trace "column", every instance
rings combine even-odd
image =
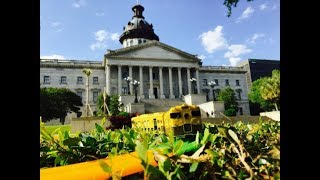
[[[121,65],[118,65],[118,95],[122,95],[122,69]]]
[[[111,90],[110,86],[111,88],[111,80],[110,82],[111,77],[110,76],[111,66],[107,64],[106,67],[106,90],[108,95],[110,95]]]
[[[140,98],[143,99],[144,99],[143,83],[143,66],[139,66],[139,76],[140,80],[139,78],[140,83],[139,87],[140,85]]]
[[[190,75],[190,68],[187,68],[187,75],[188,89],[188,93],[191,94],[192,94],[191,88]]]
[[[173,95],[173,91],[172,87],[173,89],[172,80],[172,67],[167,68],[169,69],[169,91],[170,93],[169,98],[171,99],[175,99],[175,96]]]
[[[197,94],[200,94],[200,85],[199,74],[199,70],[197,67],[196,72],[196,77],[197,83],[196,81],[197,85]]]
[[[129,66],[129,77],[132,78],[133,81],[132,72],[132,66]],[[129,83],[130,90],[130,94],[133,95],[134,94],[133,89],[133,87],[131,83]]]
[[[183,97],[182,96],[182,86],[181,73],[181,69],[182,68],[178,67],[178,78],[179,92],[179,98]]]
[[[165,99],[165,95],[163,93],[163,76],[162,71],[163,67],[159,67],[159,71],[160,85],[160,99]]]
[[[149,69],[149,78],[150,82],[148,83],[150,83],[149,94],[149,99],[155,99],[155,97],[153,93],[153,79],[152,68],[154,67],[150,66]]]

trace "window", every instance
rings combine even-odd
[[[141,44],[142,42],[140,38],[138,41],[138,44]]]
[[[61,76],[61,79],[60,84],[67,84],[67,77],[65,76]]]
[[[98,96],[98,92],[96,91],[94,92],[93,93],[93,102],[96,103],[97,101]]]
[[[239,80],[236,80],[236,86],[240,86]]]
[[[146,41],[147,40],[143,40],[144,44]]]
[[[99,84],[98,79],[98,77],[93,77],[93,84]]]
[[[43,84],[50,84],[50,76],[44,76]]]
[[[75,92],[77,93],[76,94],[79,96],[80,96],[80,97],[82,101],[82,91],[80,90]]]
[[[241,100],[241,94],[242,90],[241,89],[237,89],[236,91],[238,96],[238,100]]]
[[[130,40],[130,46],[134,45],[133,44],[133,40]]]
[[[214,81],[216,84],[217,87],[219,84],[218,79],[214,79]]]
[[[83,84],[83,77],[79,76],[78,78],[77,76],[77,84]]]
[[[229,86],[229,80],[227,78],[225,81],[225,86]]]
[[[208,85],[207,80],[208,79],[203,79],[203,86],[207,86]]]
[[[170,113],[170,118],[180,118],[181,116],[182,115],[178,112],[176,113]]]

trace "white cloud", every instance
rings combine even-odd
[[[262,4],[259,6],[260,11],[261,10],[265,10],[267,7],[266,3]]]
[[[41,59],[67,59],[65,57],[61,55],[54,54],[52,55],[40,56]]]
[[[199,55],[197,56],[198,58],[203,60],[207,58],[205,55]]]
[[[60,32],[65,28],[62,27],[62,23],[58,21],[54,21],[56,22],[52,22],[50,25],[53,29],[55,32]]]
[[[51,27],[57,27],[61,25],[61,22],[55,21],[57,22],[52,22],[51,25]]]
[[[249,7],[245,9],[242,14],[237,20],[236,22],[239,22],[244,19],[249,18],[252,14],[252,12],[253,14],[255,10],[253,8]]]
[[[90,48],[91,50],[102,49],[106,48],[106,43],[104,42],[96,42],[92,44],[91,43]]]
[[[107,46],[107,41],[109,40],[113,41],[117,41],[119,38],[119,34],[117,33],[111,33],[107,31],[103,30],[99,30],[94,33],[94,34],[96,42],[95,42],[90,45],[90,49],[92,50],[101,49],[105,49]]]
[[[210,31],[202,33],[199,37],[200,39],[201,37],[202,45],[208,53],[212,53],[215,51],[227,48],[227,40],[223,37],[223,33],[222,32],[223,26],[218,25],[214,30],[215,31]]]
[[[247,42],[253,43],[254,44],[257,39],[265,37],[265,34],[261,33],[254,33],[256,34],[252,34],[254,35],[248,39]]]
[[[96,14],[95,12],[96,16],[104,16],[104,13],[102,11],[101,13],[97,12]]]
[[[78,8],[82,7],[86,5],[86,0],[75,0],[77,1],[73,3],[72,6],[76,8]]]
[[[96,40],[101,42],[102,41],[106,40],[109,34],[109,33],[104,30],[100,30],[94,33],[95,37]]]
[[[243,55],[249,53],[253,52],[252,51],[252,50],[247,48],[245,45],[241,44],[235,44],[228,47],[228,49],[229,51],[224,54],[225,59],[226,58],[229,58],[229,61],[231,66],[235,66],[241,59],[241,58],[237,56]]]
[[[117,33],[112,33],[111,36],[111,40],[116,41],[118,40],[120,35]]]

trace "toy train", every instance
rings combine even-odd
[[[146,131],[152,131],[156,130],[164,132],[166,135],[172,132],[175,137],[185,137],[189,136],[196,135],[198,131],[203,133],[203,126],[201,120],[201,114],[200,109],[197,105],[193,105],[181,104],[183,105],[172,107],[166,112],[160,112],[149,114],[145,114],[135,117],[131,118],[132,124],[132,128],[134,128]]]

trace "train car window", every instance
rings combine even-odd
[[[170,118],[177,118],[181,117],[181,115],[178,111],[177,113],[170,113]]]
[[[193,117],[197,116],[201,116],[201,115],[200,111],[192,111],[191,113]]]
[[[184,118],[187,119],[188,119],[189,115],[190,114],[185,113],[187,114],[184,114]]]

